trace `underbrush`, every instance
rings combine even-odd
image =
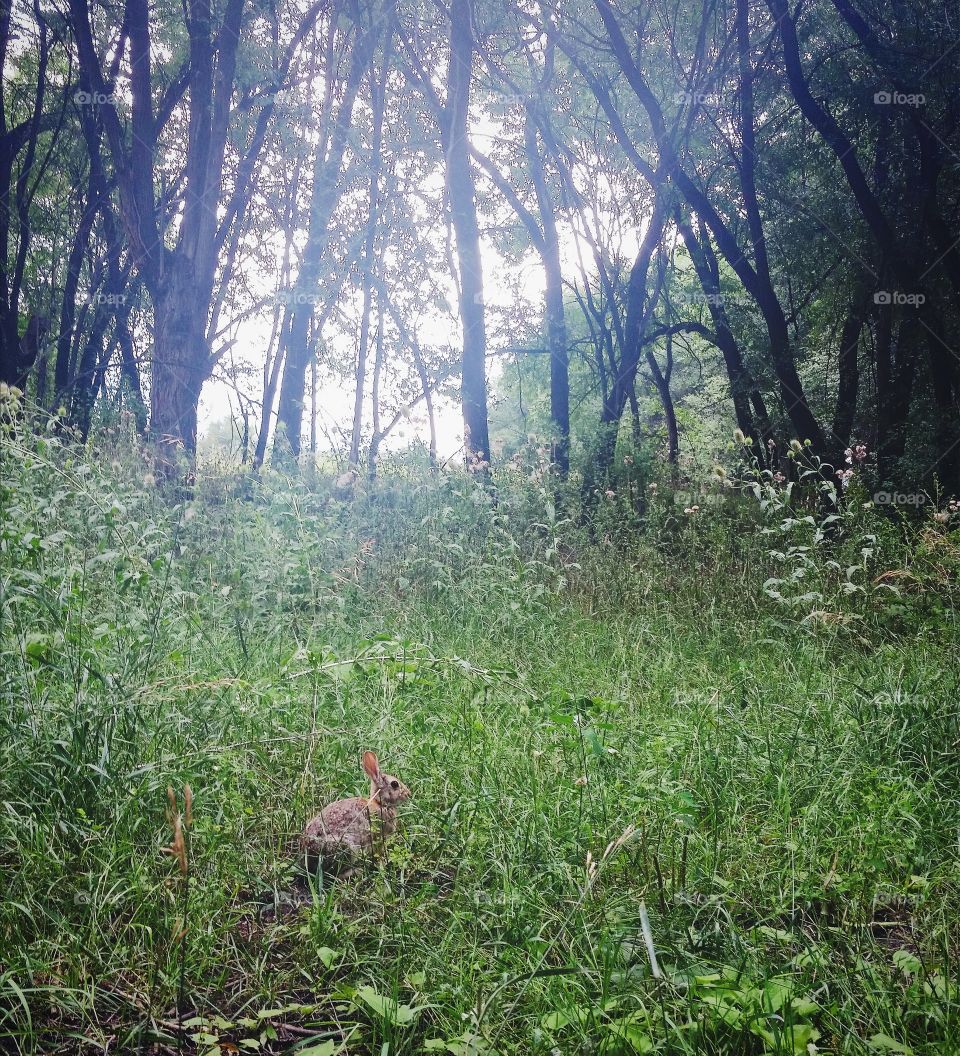
[[[910,525],[877,515],[854,490],[843,494],[834,528],[770,480],[758,496],[724,482],[615,489],[589,508],[525,467],[498,470],[494,486],[398,461],[372,486],[206,470],[191,495],[159,489],[136,447],[117,438],[98,451],[8,431],[2,440],[0,548],[0,1046],[15,1052],[583,1053],[950,1053],[957,1037],[959,747],[956,595],[960,545],[948,519]],[[306,871],[296,842],[305,820],[331,799],[363,790],[357,758],[368,747],[413,788],[414,801],[386,858],[339,882]]]

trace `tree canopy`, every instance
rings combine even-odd
[[[609,474],[620,437],[651,444],[671,464],[683,457],[688,412],[748,437],[761,464],[773,463],[795,438],[834,467],[853,442],[868,446],[879,479],[957,489],[959,467],[957,88],[952,53],[959,31],[947,4],[838,0],[792,8],[783,0],[526,3],[460,0],[448,5],[376,0],[255,4],[247,0],[167,3],[5,0],[0,15],[0,377],[86,433],[95,417],[125,410],[171,465],[195,452],[200,394],[211,378],[231,386],[244,426],[243,457],[257,467],[268,457],[288,462],[317,447],[317,390],[334,378],[353,391],[339,428],[345,462],[374,471],[380,447],[398,423],[417,415],[436,455],[436,404],[456,392],[463,414],[464,456],[480,472],[524,424],[500,410],[523,378],[557,477],[576,469],[592,484]]]

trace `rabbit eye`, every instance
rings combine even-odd
[[[395,790],[399,789],[399,782],[395,779],[390,782],[391,789]]]

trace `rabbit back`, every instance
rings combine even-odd
[[[364,797],[353,797],[329,804],[320,814],[307,823],[303,838],[304,847],[308,854],[328,858],[346,854],[356,854],[370,850],[372,843],[369,802]]]

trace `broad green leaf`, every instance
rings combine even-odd
[[[872,1050],[882,1053],[891,1053],[900,1054],[900,1056],[913,1056],[913,1049],[906,1045],[899,1042],[887,1035],[882,1033],[875,1033],[868,1041],[868,1045]]]
[[[357,989],[355,1000],[361,1002],[376,1014],[385,1020],[397,1026],[407,1026],[413,1022],[416,1017],[416,1011],[408,1005],[400,1004],[394,999],[380,994],[372,987],[368,985]]]

